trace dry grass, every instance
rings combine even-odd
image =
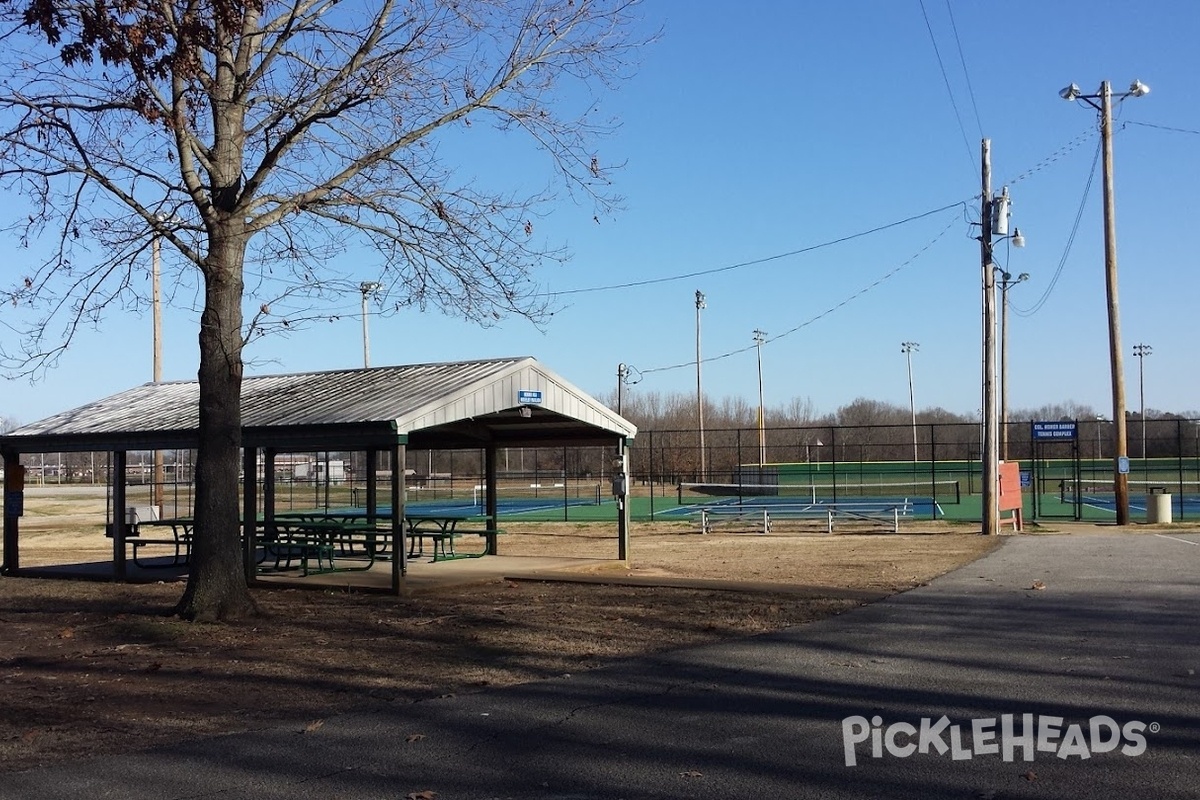
[[[169,614],[183,587],[178,583],[135,585],[30,579],[0,580],[0,771],[26,769],[65,759],[112,753],[288,721],[301,727],[337,712],[380,702],[403,702],[590,669],[643,654],[775,630],[836,614],[874,597],[917,586],[988,551],[997,543],[952,527],[912,522],[913,532],[899,535],[865,531],[831,536],[797,528],[769,536],[730,531],[702,537],[684,523],[635,527],[631,569],[608,567],[597,574],[608,583],[503,580],[424,591],[405,597],[291,589],[258,590],[259,616],[231,626],[182,623]],[[22,565],[107,559],[108,545],[81,498],[52,498],[66,524],[22,524]],[[542,524],[510,527],[501,544],[506,554],[613,558],[612,528],[594,525]],[[667,582],[684,578],[739,582],[736,590],[619,584],[612,581]]]

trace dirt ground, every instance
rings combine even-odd
[[[913,521],[901,535],[868,530],[830,535],[810,528],[762,534],[728,529],[704,537],[687,523],[634,525],[632,569],[608,568],[591,574],[607,580],[693,577],[737,583],[733,590],[502,579],[417,592],[405,597],[289,588],[254,591],[261,614],[236,625],[202,625],[182,622],[169,613],[184,588],[177,581],[137,585],[0,577],[0,772],[28,769],[62,760],[126,752],[196,737],[289,723],[304,731],[337,712],[383,703],[405,703],[592,669],[629,657],[784,628],[842,612],[871,599],[918,586],[998,546],[969,528]],[[86,514],[67,501],[57,506],[60,521],[22,527],[22,565],[104,560],[108,543],[97,530],[85,530]],[[507,527],[501,550],[510,555],[613,556],[612,526],[541,524]]]

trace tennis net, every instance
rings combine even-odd
[[[678,500],[679,504],[730,504],[811,503],[815,504],[857,500],[887,500],[906,499],[930,503],[961,504],[960,482],[956,480],[918,480],[903,482],[812,484],[684,483],[678,484]]]
[[[497,487],[496,493],[497,504],[510,507],[562,505],[601,505],[601,484],[567,484],[557,483],[550,485],[546,484],[512,487]],[[486,485],[476,485],[473,489],[472,503],[482,508],[486,503],[487,497]]]

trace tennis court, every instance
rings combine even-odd
[[[1153,494],[1171,493],[1171,508],[1176,517],[1200,515],[1200,481],[1128,481],[1130,515],[1146,515],[1148,499]],[[1102,479],[1066,479],[1062,481],[1059,499],[1064,505],[1081,507],[1086,512],[1116,516],[1116,500],[1112,478]]]
[[[670,518],[690,515],[705,508],[747,506],[758,508],[785,507],[790,509],[832,507],[840,504],[861,503],[904,505],[911,508],[914,516],[936,519],[946,516],[943,505],[962,503],[961,489],[958,481],[921,481],[903,482],[779,484],[717,483],[680,483],[676,491],[677,506],[658,512],[663,516]]]
[[[496,505],[500,516],[549,515],[561,518],[570,508],[600,506],[603,497],[601,484],[596,483],[548,483],[517,486],[499,486],[496,490]],[[482,515],[486,513],[487,498],[485,485],[479,484],[451,492],[439,489],[431,494],[409,488],[405,506],[413,512],[444,514],[456,513]]]

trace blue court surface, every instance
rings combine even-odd
[[[1194,494],[1172,494],[1170,502],[1173,515],[1177,518],[1186,517],[1194,518],[1200,516],[1200,495]],[[1079,500],[1084,507],[1116,515],[1116,501],[1113,494],[1100,494],[1085,494]],[[1137,493],[1131,492],[1129,505],[1131,514],[1144,514],[1147,510],[1147,496]],[[1069,498],[1065,502],[1072,502]]]

